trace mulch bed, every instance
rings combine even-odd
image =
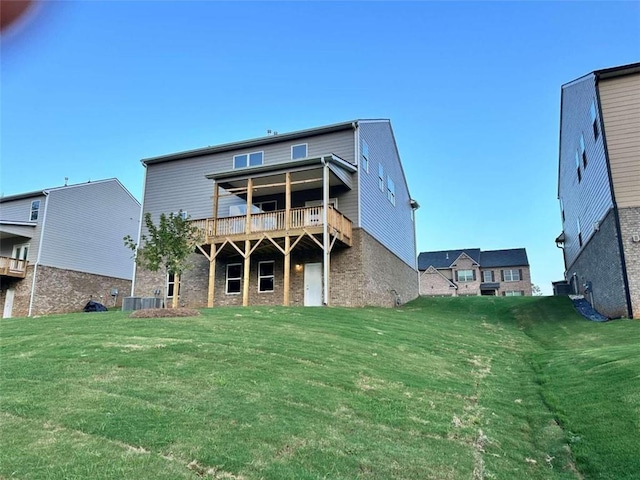
[[[143,309],[134,311],[130,316],[130,318],[161,318],[184,317],[190,317],[199,316],[200,312],[198,310],[186,308],[178,308],[174,309],[168,308],[159,308],[157,309]]]

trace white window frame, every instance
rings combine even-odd
[[[12,257],[14,259],[23,260],[27,260],[29,251],[30,245],[29,243],[26,243],[22,244],[17,244],[13,246]]]
[[[473,269],[467,269],[463,270],[457,270],[456,273],[456,281],[461,282],[472,282],[473,280]],[[465,272],[464,279],[461,279],[460,274],[461,272]],[[470,277],[467,278],[466,272],[469,272],[470,276]]]
[[[306,158],[308,157],[308,143],[301,143],[303,144],[299,144],[293,145],[291,147],[291,159],[294,160]],[[294,157],[294,149],[297,147],[301,147],[304,146],[305,148],[305,152],[304,156],[302,156]]]
[[[485,270],[482,272],[483,282],[485,283],[489,283],[493,282],[493,271],[491,270]],[[489,277],[487,280],[487,274],[489,274],[488,277]]]
[[[35,200],[31,202],[30,216],[29,217],[30,221],[37,221],[39,216],[39,211],[41,203],[41,201],[39,200]],[[35,213],[35,218],[34,216]]]
[[[391,204],[395,206],[396,205],[395,190],[395,185],[393,181],[390,176],[387,176],[387,198]]]
[[[275,288],[275,260],[270,260],[268,261],[264,261],[258,262],[257,277],[258,275],[258,293],[270,293],[274,292]],[[273,273],[269,275],[261,275],[261,266],[265,264],[271,264]],[[262,290],[261,279],[268,279],[271,278],[272,282],[272,286],[271,290]]]
[[[382,164],[383,163],[379,163],[378,174],[378,184],[380,191],[384,192],[385,191],[384,184],[384,168]]]
[[[168,273],[166,279],[166,288],[167,298],[173,298],[173,294],[175,291],[175,274],[171,273]],[[181,281],[178,285],[178,296],[180,296],[181,285]],[[171,289],[171,293],[170,295],[170,291]]]
[[[523,291],[517,290],[518,291],[509,290],[511,291],[506,291],[504,292],[504,296],[524,296],[524,295]]]
[[[254,167],[259,166],[264,164],[264,151],[256,151],[254,152],[250,152],[239,154],[233,156],[233,169],[240,169]],[[256,165],[251,165],[251,156],[260,154],[260,163]],[[237,159],[241,157],[246,157],[246,164],[243,166],[237,166]]]
[[[362,162],[361,160],[362,166],[364,171],[368,173],[369,171],[369,147],[367,142],[363,139],[362,142],[362,149],[361,154]]]
[[[241,294],[242,290],[242,280],[243,278],[242,263],[232,263],[226,265],[225,280],[225,295],[237,295]],[[239,288],[237,292],[229,292],[229,281],[239,281]],[[236,267],[236,266],[240,268],[240,272],[238,277],[229,277],[229,271],[230,267]]]
[[[503,272],[503,277],[505,282],[517,282],[522,280],[520,277],[520,273],[519,269],[504,269]]]

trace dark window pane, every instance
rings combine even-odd
[[[273,277],[266,277],[260,279],[260,283],[259,288],[261,292],[272,291],[273,291],[274,287],[274,281]]]

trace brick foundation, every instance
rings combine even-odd
[[[633,242],[634,235],[640,236],[640,207],[634,207],[632,208],[623,208],[619,209],[619,217],[622,241],[627,272],[627,276],[631,301],[633,318],[640,318],[640,242]]]
[[[82,311],[87,302],[92,299],[103,304],[108,307],[121,306],[123,296],[128,296],[132,285],[130,280],[109,277],[39,265],[36,270],[34,266],[28,266],[26,278],[20,280],[2,279],[0,297],[0,305],[4,306],[7,288],[14,288],[15,292],[11,317],[23,317],[28,315],[34,271],[37,276],[31,316],[37,316],[58,313],[66,313]],[[115,299],[110,295],[112,288],[117,288],[119,293]]]

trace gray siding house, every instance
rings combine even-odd
[[[558,195],[563,231],[556,239],[556,244],[564,250],[565,278],[573,294],[582,294],[599,312],[610,317],[640,317],[640,63],[593,71],[561,87],[561,120],[558,183]]]
[[[124,246],[123,237],[128,234],[134,236],[139,232],[140,204],[116,178],[60,187],[0,198],[0,303],[3,307],[3,318],[80,311],[90,298],[111,305],[130,291],[133,272],[132,252]],[[118,295],[111,296],[117,288]]]
[[[161,213],[183,212],[201,229],[203,241],[192,257],[192,268],[183,273],[177,289],[174,277],[137,269],[132,295],[145,297],[164,292],[169,299],[179,293],[180,304],[195,307],[226,305],[296,305],[391,306],[418,296],[414,210],[419,206],[411,199],[390,123],[386,120],[357,120],[305,130],[220,145],[141,160],[146,169],[143,214],[150,213],[156,222]]]
[[[482,251],[478,248],[465,249],[423,252],[418,257],[418,266],[420,273],[420,295],[427,296],[467,296],[482,295],[505,296],[532,296],[532,290],[530,268],[525,248]]]

